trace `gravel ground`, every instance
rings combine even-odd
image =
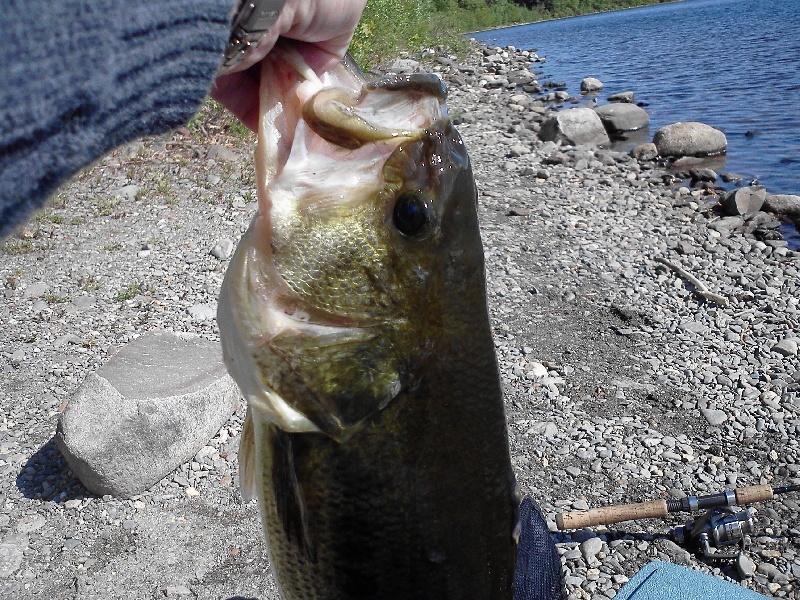
[[[654,162],[638,162],[622,152],[540,143],[535,133],[551,105],[515,86],[514,72],[535,65],[535,54],[514,51],[488,59],[476,52],[461,64],[439,56],[434,65],[451,84],[450,106],[474,160],[487,262],[489,300],[506,397],[512,454],[522,492],[538,501],[551,521],[558,511],[716,491],[732,486],[800,484],[800,364],[797,357],[800,254],[788,249],[775,230],[779,223],[764,212],[742,224],[719,218],[713,186],[689,188]],[[131,499],[91,496],[70,472],[52,440],[58,415],[84,378],[115,349],[150,329],[192,332],[217,340],[213,311],[227,261],[224,240],[238,241],[254,212],[253,138],[208,108],[203,116],[179,132],[125,146],[84,171],[58,193],[50,207],[6,243],[0,255],[0,281],[5,297],[0,312],[0,478],[0,597],[19,598],[278,598],[269,569],[255,504],[242,504],[237,487],[236,451],[244,412],[238,412],[195,458],[145,494]],[[611,597],[643,565],[658,558],[713,573],[772,597],[800,598],[800,530],[794,526],[800,498],[791,494],[757,506],[758,532],[750,537],[743,564],[703,562],[665,535],[687,516],[557,534],[570,599]],[[683,268],[729,300],[727,306],[709,302],[657,257]]]

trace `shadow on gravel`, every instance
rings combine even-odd
[[[51,438],[34,454],[26,461],[16,479],[16,486],[25,498],[57,502],[64,502],[71,499],[81,499],[95,495],[88,491],[70,469],[55,443],[55,438]]]
[[[606,531],[601,534],[588,530],[579,530],[571,532],[555,532],[551,534],[556,543],[581,543],[591,538],[600,537],[606,540],[623,540],[650,541],[664,539],[673,540],[672,536],[663,532],[654,533],[640,532],[632,532],[611,529]]]
[[[251,597],[234,596],[227,599],[228,600],[258,600],[257,598]]]

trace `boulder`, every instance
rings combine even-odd
[[[192,335],[163,332],[150,332],[123,347],[110,361],[88,376],[57,421],[56,443],[73,471],[87,488],[95,494],[128,497],[139,494],[149,488],[199,451],[218,431],[237,407],[239,395],[236,385],[226,373],[219,344]]]
[[[749,215],[761,210],[766,198],[766,189],[762,186],[751,186],[732,190],[726,193],[719,202],[727,215]]]
[[[800,218],[800,196],[794,195],[775,195],[767,194],[765,200],[764,209],[778,214],[793,218]]]
[[[587,93],[591,93],[599,91],[603,89],[603,83],[599,80],[595,78],[591,77],[585,77],[581,82],[580,90],[583,94]]]
[[[725,153],[727,146],[727,139],[723,132],[708,125],[697,122],[679,122],[660,128],[656,133],[653,140],[657,147],[661,156],[672,156],[676,157],[691,156],[705,156]]]
[[[611,95],[607,98],[609,102],[625,103],[632,103],[634,100],[634,92],[630,91],[625,91],[627,92],[622,92]]]
[[[599,106],[594,109],[600,118],[603,124],[609,132],[628,131],[634,131],[645,127],[650,123],[650,118],[646,111],[637,105],[628,103],[616,103]]]
[[[518,70],[511,73],[509,77],[509,82],[518,85],[524,85],[528,84],[533,81],[534,81],[535,77],[530,71],[524,70]]]
[[[556,113],[543,123],[539,133],[539,138],[544,141],[560,141],[567,144],[574,145],[590,144],[597,145],[611,143],[602,122],[593,109],[587,108],[575,108],[562,111]]]

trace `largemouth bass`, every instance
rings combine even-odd
[[[347,61],[319,80],[295,60],[273,59],[264,63],[257,163],[259,210],[232,260],[223,285],[218,318],[226,363],[249,403],[240,452],[240,474],[244,497],[257,497],[276,579],[285,600],[416,599],[501,600],[513,598],[517,506],[500,382],[486,305],[483,251],[477,219],[477,195],[468,155],[446,112],[444,87],[435,75],[388,76],[369,83]]]

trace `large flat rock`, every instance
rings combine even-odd
[[[572,145],[579,145],[586,144],[595,145],[608,144],[610,140],[599,116],[591,108],[574,108],[557,112],[542,124],[539,134],[540,139],[544,141],[558,141]]]
[[[630,103],[615,103],[598,106],[594,109],[608,131],[613,132],[639,130],[649,125],[650,118],[647,112],[637,105]]]
[[[89,375],[59,418],[56,436],[58,446],[71,468],[89,490],[99,495],[133,496],[149,488],[192,456],[220,429],[236,408],[239,396],[235,384],[225,371],[219,344],[194,336],[160,332],[149,332],[124,347],[96,372]]]

